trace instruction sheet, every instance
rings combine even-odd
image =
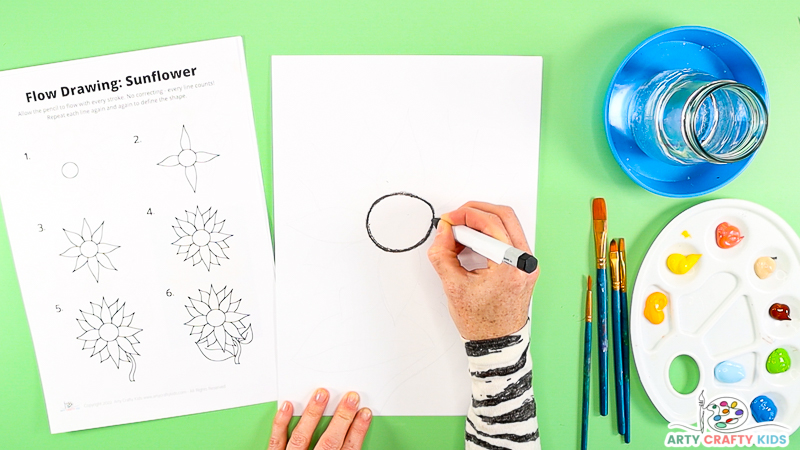
[[[276,400],[273,316],[274,262],[242,40],[234,37],[0,72],[0,199],[36,354],[51,431],[55,433],[202,412]]]
[[[376,415],[465,415],[470,399],[469,375],[463,342],[450,318],[441,283],[427,259],[432,218],[474,199],[514,207],[530,244],[534,248],[538,169],[542,58],[531,56],[275,56],[272,60],[273,138],[278,363],[280,399],[294,401],[297,414],[318,385],[330,388],[334,399],[355,389]],[[329,414],[337,402],[330,402]]]

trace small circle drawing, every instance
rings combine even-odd
[[[385,252],[398,253],[410,251],[420,246],[428,239],[434,227],[433,222],[435,215],[433,206],[426,200],[416,195],[406,192],[396,192],[379,197],[370,207],[366,219],[366,228],[368,236],[377,247]]]
[[[73,162],[68,162],[63,165],[61,170],[62,174],[65,178],[71,179],[76,177],[79,173],[79,169],[77,165]]]

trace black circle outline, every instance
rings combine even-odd
[[[366,229],[369,237],[378,248],[386,252],[395,253],[407,252],[416,248],[423,244],[429,237],[434,227],[433,220],[435,217],[435,212],[431,203],[424,199],[412,193],[402,191],[384,195],[373,202],[369,209],[366,219]],[[370,216],[372,211],[377,204],[386,198],[400,195],[406,196],[420,200],[426,204],[430,209],[432,214],[431,223],[424,237],[417,243],[407,248],[401,249],[393,249],[380,244],[372,234],[370,226]]]

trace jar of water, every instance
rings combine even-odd
[[[663,71],[639,88],[635,94],[629,109],[629,125],[636,143],[650,157],[675,165],[688,165],[706,162],[720,164],[737,162],[746,158],[756,151],[765,137],[768,120],[768,111],[763,98],[750,87],[731,80],[720,80],[708,74],[690,69]]]

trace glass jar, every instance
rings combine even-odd
[[[629,126],[639,148],[651,157],[672,165],[690,165],[705,162],[720,164],[731,163],[743,160],[756,151],[765,137],[768,120],[767,106],[759,94],[749,87],[731,80],[720,80],[708,74],[688,69],[661,72],[640,87],[635,94],[629,109]]]

